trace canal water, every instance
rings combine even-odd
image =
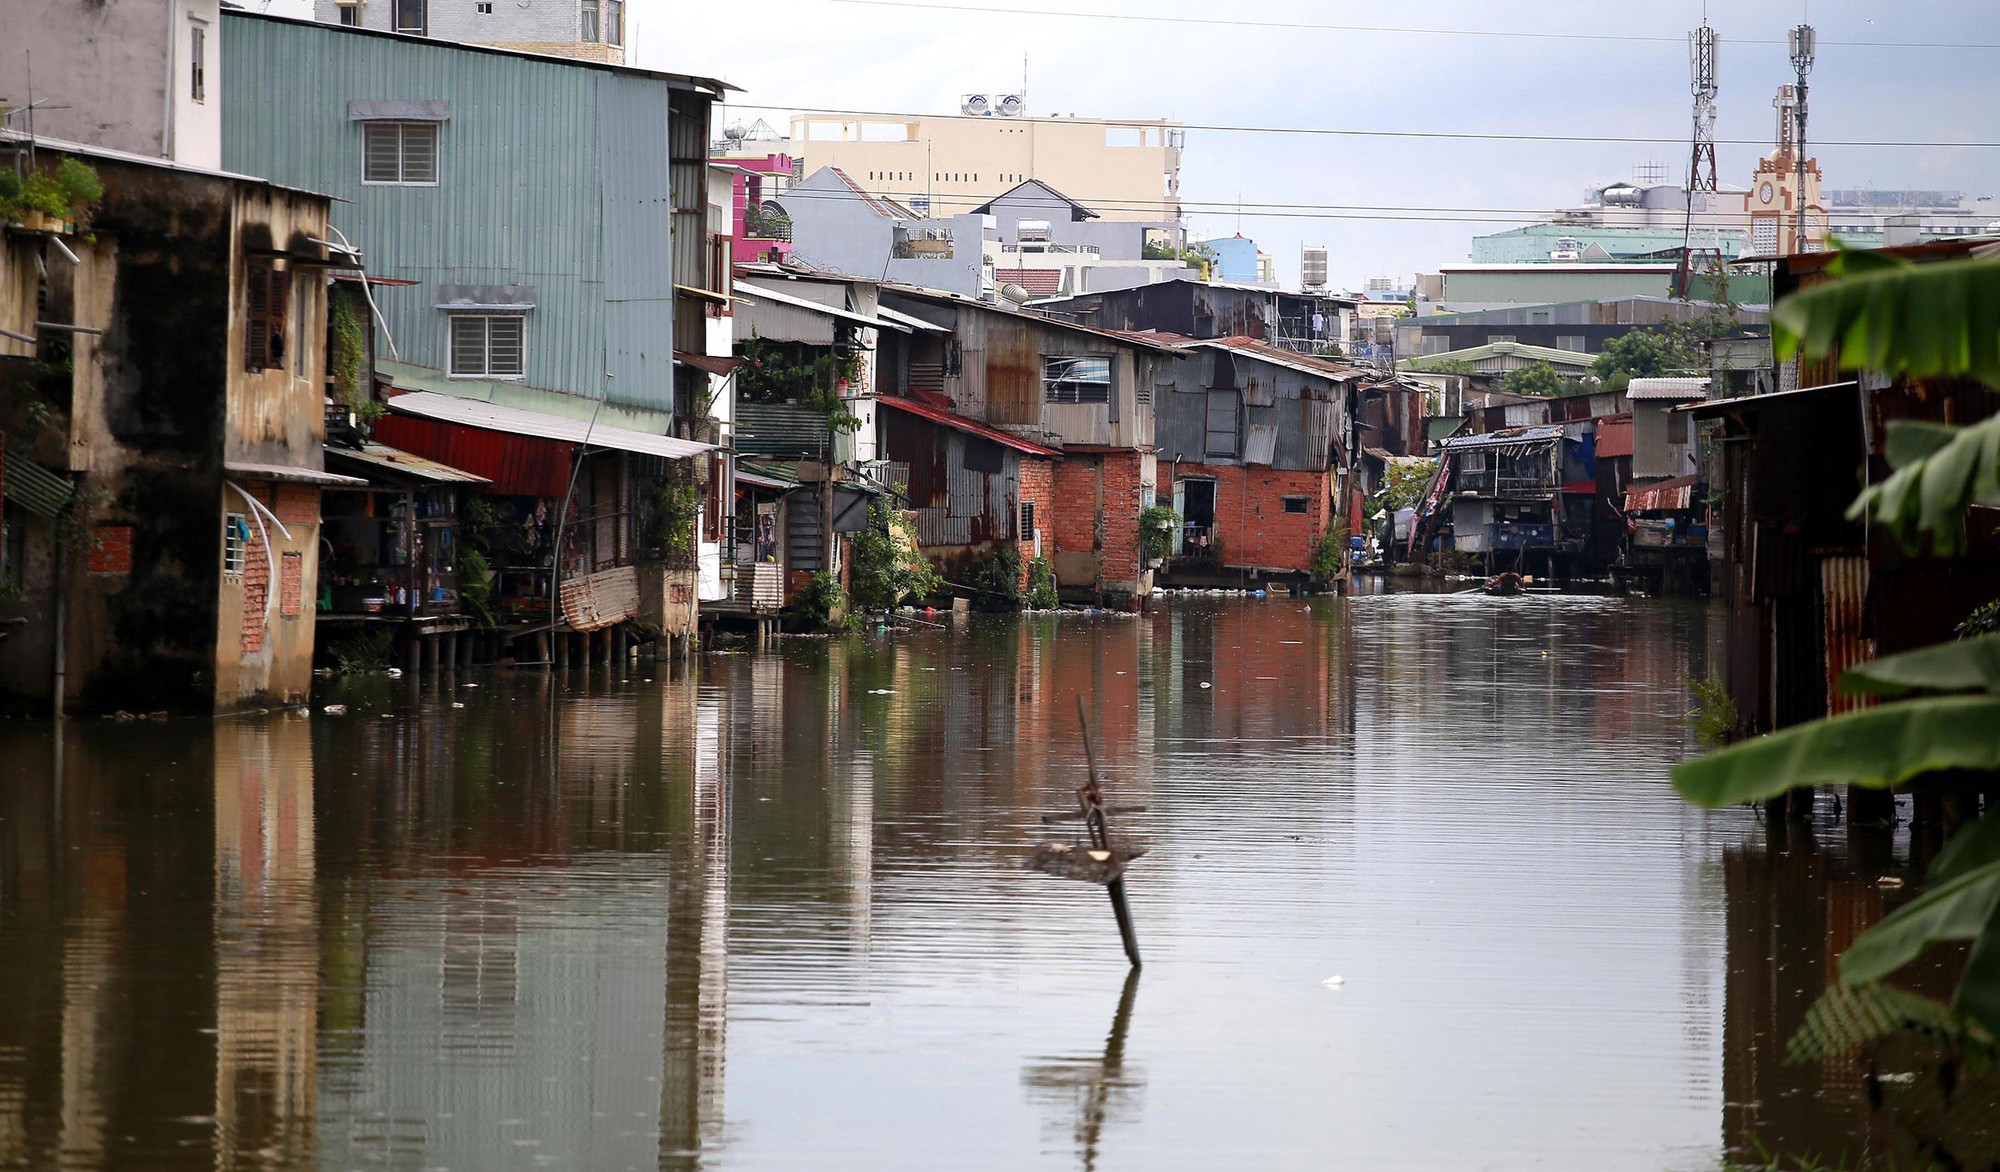
[[[1715,660],[1721,615],[1699,602],[1394,594],[1343,599],[1186,599],[1141,616],[975,618],[710,657],[694,675],[500,672],[329,683],[315,702],[347,711],[212,722],[72,722],[59,746],[40,724],[0,723],[0,1168],[872,1169],[1712,1168],[1760,1147],[1863,1152],[1867,1125],[1854,1072],[1784,1064],[1782,1043],[1824,980],[1838,925],[1875,917],[1897,854],[1853,860],[1837,843],[1773,849],[1750,811],[1698,812],[1674,798],[1666,773],[1692,749],[1686,682]],[[1103,889],[1023,871],[1034,844],[1076,840],[1076,823],[1043,824],[1084,778],[1077,693],[1086,695],[1112,802],[1135,807],[1112,830],[1150,848],[1128,880],[1146,968],[1129,977]]]

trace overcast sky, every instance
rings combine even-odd
[[[1523,212],[1575,204],[1587,188],[1631,177],[1637,164],[1658,163],[1675,183],[1685,174],[1690,116],[1685,34],[1702,21],[1702,0],[1442,0],[1401,8],[1324,0],[947,0],[907,6],[822,0],[760,0],[756,3],[629,0],[635,65],[721,77],[745,89],[731,119],[764,116],[783,130],[785,110],[812,107],[941,114],[955,111],[960,93],[1015,91],[1028,53],[1030,113],[1182,120],[1191,124],[1497,134],[1583,135],[1672,142],[1560,143],[1306,136],[1190,130],[1183,165],[1183,196],[1194,207],[1247,203],[1478,209],[1446,222],[1242,214],[1240,227],[1276,258],[1282,279],[1295,282],[1301,242],[1328,244],[1334,283],[1356,288],[1369,276],[1408,277],[1469,255],[1471,237],[1531,220]],[[1811,83],[1809,141],[2000,142],[2000,5],[1991,0],[1811,0],[1809,16],[1822,41]],[[1791,76],[1784,31],[1808,15],[1803,0],[1716,0],[1709,17],[1722,38],[1718,161],[1723,183],[1743,187],[1774,131],[1773,91]],[[1931,188],[2000,195],[2000,149],[1816,147],[1828,187]],[[1037,9],[1282,24],[1309,23],[1560,34],[1579,39],[1263,27],[1040,15]],[[1190,215],[1198,235],[1238,231],[1233,211]],[[310,0],[264,0],[272,10],[309,16]],[[1893,49],[1894,41],[1953,46]]]
[[[1312,137],[1191,130],[1183,163],[1183,196],[1193,203],[1381,205],[1484,209],[1549,209],[1577,202],[1586,188],[1629,177],[1636,163],[1660,163],[1675,183],[1685,174],[1690,111],[1685,35],[1703,16],[1700,0],[1635,3],[1576,0],[1445,0],[1404,8],[1310,0],[988,0],[983,4],[938,0],[940,7],[887,7],[826,0],[764,0],[754,5],[631,0],[638,65],[721,77],[745,89],[742,102],[934,114],[955,111],[959,93],[1016,90],[1028,53],[1030,113],[1173,118],[1197,124],[1669,138],[1673,143],[1555,143]],[[1812,0],[1810,16],[1823,41],[1811,82],[1809,140],[2000,141],[2000,48],[1888,48],[1827,42],[2000,43],[2000,7],[1991,0]],[[1241,227],[1277,259],[1283,280],[1295,281],[1301,241],[1329,245],[1334,283],[1357,287],[1369,275],[1408,276],[1469,254],[1471,236],[1517,224],[1244,216]],[[1767,142],[1774,131],[1773,90],[1791,76],[1782,39],[1805,12],[1800,0],[1731,0],[1711,5],[1710,19],[1722,37],[1719,139]],[[1818,151],[1828,187],[1925,187],[2000,194],[2000,150],[1830,147]],[[1665,37],[1666,41],[1567,40],[1180,24],[1038,15],[1023,8],[1254,21]],[[1718,151],[1722,181],[1744,187],[1763,146],[1723,145]],[[1235,213],[1193,215],[1201,234],[1236,232]],[[743,107],[731,116],[766,116],[783,130],[780,114]]]

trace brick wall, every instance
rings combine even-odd
[[[1070,455],[1055,463],[1052,478],[1054,500],[1051,519],[1040,523],[1046,534],[1052,536],[1054,552],[1082,552],[1097,549],[1099,458],[1093,455]]]
[[[1102,574],[1105,582],[1126,590],[1133,589],[1139,578],[1141,563],[1139,520],[1143,507],[1141,481],[1141,456],[1136,450],[1104,454],[1102,461],[1104,487],[1098,527],[1099,543],[1104,555]]]
[[[243,597],[241,632],[241,646],[244,653],[256,653],[263,649],[266,631],[266,603],[270,587],[271,567],[263,542],[257,534],[257,526],[253,520],[251,537],[246,546],[241,586]]]
[[[315,486],[281,483],[276,486],[275,502],[271,501],[262,486],[257,491],[257,495],[269,505],[282,523],[288,527],[295,525],[317,525],[320,520],[320,492]]]
[[[1314,549],[1332,516],[1332,472],[1287,471],[1263,467],[1211,466],[1182,462],[1177,469],[1180,479],[1210,479],[1216,482],[1215,534],[1221,542],[1223,565],[1304,572],[1310,564]],[[1284,497],[1305,497],[1306,513],[1285,512]],[[1172,484],[1161,485],[1160,499],[1171,501]]]
[[[1054,530],[1057,501],[1055,490],[1056,461],[1024,456],[1019,461],[1019,505],[1033,508],[1033,527],[1043,532],[1043,556],[1053,555]],[[1033,531],[1023,528],[1018,533],[1018,549],[1024,564],[1035,555]]]

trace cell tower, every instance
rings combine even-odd
[[[1704,15],[1702,26],[1689,34],[1693,120],[1692,146],[1687,183],[1688,207],[1681,270],[1677,284],[1679,296],[1687,296],[1697,270],[1719,271],[1723,259],[1715,214],[1719,207],[1719,186],[1714,137],[1717,113],[1719,39]],[[1695,223],[1697,212],[1709,217],[1703,248],[1696,250]]]

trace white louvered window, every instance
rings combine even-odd
[[[363,124],[363,183],[369,185],[435,186],[438,182],[438,124],[430,122],[371,121]]]
[[[1052,403],[1091,404],[1110,402],[1111,371],[1109,358],[1086,356],[1044,357],[1044,384],[1046,401]]]
[[[523,378],[525,371],[525,314],[454,314],[449,319],[449,373],[451,377],[506,379]]]

